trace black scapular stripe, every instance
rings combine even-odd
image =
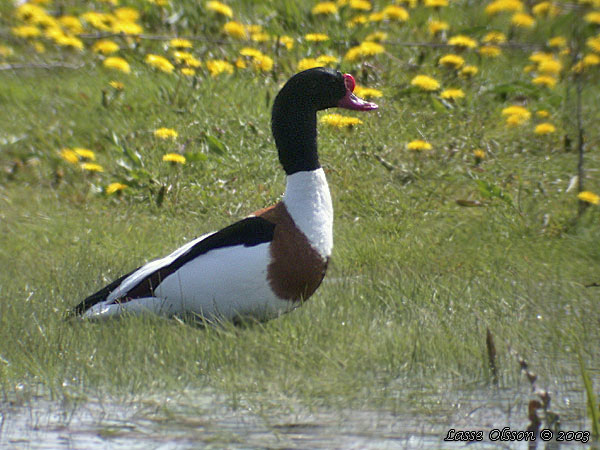
[[[275,224],[260,217],[249,217],[235,223],[201,240],[168,265],[161,267],[144,278],[113,302],[122,303],[138,298],[153,296],[153,292],[160,282],[186,264],[201,255],[215,249],[240,245],[247,247],[255,246],[263,243],[270,242],[273,238]],[[143,266],[121,277],[85,299],[71,310],[70,315],[80,315],[96,304],[104,301],[125,279]]]

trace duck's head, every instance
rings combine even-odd
[[[365,101],[353,94],[356,83],[352,75],[342,73],[336,70],[322,67],[317,67],[300,72],[289,79],[279,93],[276,100],[276,105],[287,99],[292,100],[294,107],[317,111],[329,108],[336,107],[361,111],[367,111],[379,108],[375,103]]]
[[[368,102],[354,95],[355,81],[351,75],[327,68],[319,67],[300,72],[290,78],[281,89],[274,101],[272,115],[272,129],[278,150],[279,159],[285,171],[289,175],[299,171],[313,170],[320,167],[317,151],[316,113],[320,110],[337,107],[359,111],[369,111],[379,108],[375,103]]]

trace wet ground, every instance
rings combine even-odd
[[[506,390],[486,388],[454,393],[405,392],[408,407],[399,412],[358,409],[329,410],[322,408],[311,410],[302,406],[286,407],[286,413],[265,407],[261,412],[242,406],[233,408],[215,393],[184,392],[175,398],[148,399],[117,403],[93,401],[70,405],[62,405],[39,399],[28,401],[19,406],[0,404],[0,449],[182,449],[201,448],[335,449],[490,448],[527,448],[532,443],[537,449],[590,448],[592,442],[584,443],[586,433],[567,435],[563,437],[579,440],[568,442],[543,442],[539,435],[534,443],[502,440],[502,429],[509,427],[511,431],[525,431],[528,425],[527,408],[530,400],[536,398],[525,385],[521,389]],[[561,429],[565,431],[590,431],[590,424],[585,415],[585,397],[575,384],[571,390],[556,386],[553,390],[551,409],[560,415]],[[470,443],[443,441],[451,429],[458,431],[479,431],[484,441]]]

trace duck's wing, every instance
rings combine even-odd
[[[152,297],[154,291],[164,279],[187,263],[209,252],[220,248],[238,246],[249,247],[272,241],[274,233],[275,224],[261,217],[248,217],[229,226],[217,232],[202,236],[186,244],[164,258],[152,261],[123,276],[86,298],[71,310],[70,315],[81,315],[94,306],[100,303],[110,304],[130,301],[137,298]]]

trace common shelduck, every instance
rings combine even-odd
[[[331,198],[324,172],[320,165],[317,150],[317,111],[337,107],[360,111],[377,110],[377,105],[359,98],[353,94],[355,82],[351,75],[325,68],[314,68],[296,74],[287,81],[274,100],[271,124],[280,162],[287,175],[286,189],[282,201],[270,207],[262,209],[219,231],[204,235],[188,243],[167,256],[150,262],[121,277],[87,298],[73,308],[72,313],[90,318],[101,318],[130,313],[150,312],[165,315],[196,315],[208,321],[231,320],[248,317],[265,320],[294,309],[314,293],[324,277],[333,246],[333,215]]]

